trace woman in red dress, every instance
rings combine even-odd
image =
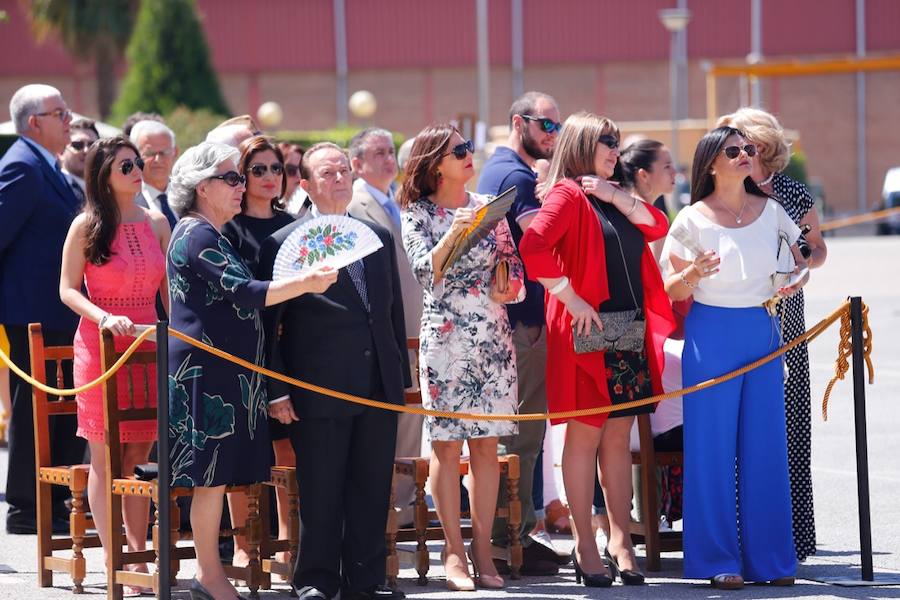
[[[95,142],[86,157],[86,203],[84,212],[73,220],[63,250],[60,295],[63,302],[81,317],[74,341],[74,384],[79,386],[96,379],[101,373],[99,328],[114,332],[116,350],[121,353],[130,345],[136,332],[135,324],[150,324],[156,321],[155,299],[158,292],[168,309],[168,288],[165,276],[165,252],[170,236],[168,221],[161,213],[135,205],[134,196],[141,191],[143,162],[133,144],[122,136]],[[92,513],[104,550],[111,541],[106,530],[106,504],[105,439],[102,389],[98,386],[76,395],[78,427],[77,435],[88,440],[91,452],[88,493]],[[135,465],[147,462],[157,431],[156,420],[123,422],[120,438],[123,443],[122,473],[133,473]],[[149,512],[149,498],[124,498],[122,505],[123,518],[129,551],[145,549]],[[156,405],[156,369],[152,365],[147,372],[148,389],[134,384],[133,395],[129,395],[128,367],[118,371],[119,407]],[[125,585],[126,596],[140,595],[142,589]],[[132,366],[136,383],[143,380],[143,370]],[[141,351],[155,346],[149,342],[141,345]],[[146,565],[135,567],[146,572]]]
[[[519,248],[528,274],[548,288],[546,309],[548,359],[546,380],[549,409],[553,412],[607,406],[646,397],[662,391],[663,342],[674,326],[670,305],[648,242],[665,237],[669,221],[661,211],[606,181],[612,174],[618,158],[618,129],[609,119],[588,113],[579,113],[567,118],[558,141],[548,177],[548,191],[540,210],[523,237]],[[614,576],[619,575],[625,584],[643,584],[643,575],[638,571],[629,534],[629,515],[632,492],[629,436],[634,414],[652,411],[650,407],[555,421],[567,423],[563,462],[563,478],[573,520],[576,546],[573,552],[577,579],[583,576],[588,587],[612,585],[592,534],[591,519],[594,474],[599,464],[611,529],[606,555]],[[602,327],[599,312],[639,309],[637,319],[645,320],[646,332],[642,351],[612,350],[575,354],[572,329],[586,335],[593,324]]]

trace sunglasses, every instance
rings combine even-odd
[[[471,139],[455,146],[448,152],[442,154],[442,157],[452,154],[456,159],[461,160],[465,159],[468,153],[474,153],[474,145]]]
[[[257,163],[250,166],[249,170],[255,178],[261,178],[270,170],[275,177],[279,176],[283,174],[284,170],[284,164],[277,162],[267,165]]]
[[[91,142],[80,140],[70,142],[69,147],[73,150],[77,152],[82,152],[88,150],[91,144]]]
[[[236,187],[245,184],[247,178],[235,171],[230,171],[223,174],[211,176],[210,179],[217,179],[221,180],[230,187]]]
[[[562,124],[545,117],[538,117],[530,115],[521,115],[525,120],[539,122],[542,130],[543,131],[548,134],[557,133],[561,130]]]
[[[140,157],[135,159],[127,159],[123,160],[119,167],[123,175],[129,175],[133,170],[135,166],[142,171],[144,167],[144,162]]]
[[[285,164],[284,169],[285,173],[290,177],[295,177],[299,175],[299,166],[292,164]]]
[[[734,159],[738,157],[742,150],[749,157],[755,156],[757,151],[756,146],[752,144],[747,144],[743,146],[727,146],[722,150],[728,159]]]
[[[616,150],[619,146],[619,139],[613,135],[605,134],[598,137],[598,142],[606,146],[611,150]]]

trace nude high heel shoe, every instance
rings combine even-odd
[[[475,584],[479,587],[486,589],[503,589],[505,584],[503,578],[499,575],[493,575],[479,574],[478,564],[476,560],[473,546],[470,544],[467,550],[467,556],[472,564]]]
[[[469,576],[461,577],[451,577],[447,572],[446,564],[447,556],[446,545],[441,552],[441,561],[445,568],[446,586],[449,591],[458,591],[467,592],[476,591],[475,582]]]

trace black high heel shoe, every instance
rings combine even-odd
[[[579,584],[583,582],[586,587],[611,587],[613,583],[613,578],[605,574],[589,574],[582,571],[577,559],[575,550],[573,549],[571,558],[574,566],[576,581]]]
[[[613,580],[617,576],[619,577],[624,585],[643,585],[645,582],[645,576],[638,571],[627,569],[624,570],[620,569],[616,561],[610,553],[607,547],[604,551],[604,555],[607,560],[609,568],[612,574]]]
[[[199,582],[196,578],[192,580],[189,591],[191,600],[214,600],[214,598]]]

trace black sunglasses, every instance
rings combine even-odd
[[[276,162],[268,166],[263,164],[252,164],[249,169],[253,176],[260,179],[263,176],[270,170],[275,177],[280,176],[284,171],[284,164]]]
[[[123,175],[127,175],[131,173],[136,165],[142,172],[144,165],[144,161],[140,158],[135,158],[134,160],[130,159],[124,159],[120,165],[120,169]]]
[[[471,139],[464,142],[453,147],[450,151],[443,154],[442,157],[451,154],[457,159],[460,160],[466,159],[467,153],[474,153],[474,145]]]
[[[285,164],[284,169],[285,173],[290,177],[296,177],[299,173],[299,166],[292,164]]]
[[[231,187],[236,187],[245,184],[246,180],[246,177],[234,171],[230,171],[223,174],[211,176],[210,179],[219,179]]]
[[[756,146],[752,144],[747,144],[743,146],[727,146],[722,150],[728,159],[734,159],[738,157],[743,149],[748,157],[752,157],[756,155]]]
[[[619,140],[616,136],[608,134],[599,136],[598,142],[603,144],[612,150],[618,149],[619,145]]]
[[[79,152],[86,151],[91,146],[91,142],[80,140],[70,142],[69,147],[75,151]]]
[[[542,130],[546,133],[557,133],[562,129],[562,124],[545,117],[538,117],[530,115],[521,115],[525,120],[539,122]]]

